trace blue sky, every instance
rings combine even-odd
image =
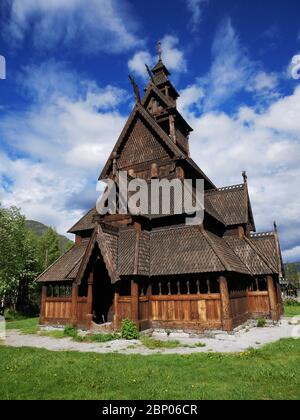
[[[164,60],[171,72],[173,81],[181,93],[179,107],[194,129],[191,139],[191,152],[197,163],[218,186],[237,184],[242,181],[241,172],[247,169],[252,203],[258,230],[271,230],[273,219],[278,221],[285,260],[300,261],[300,184],[300,79],[292,60],[300,60],[300,4],[298,0],[167,0],[163,1],[109,0],[0,0],[0,54],[6,58],[7,78],[0,81],[0,200],[4,206],[15,205],[21,207],[26,216],[54,226],[63,234],[88,209],[93,206],[97,196],[96,180],[132,108],[133,97],[127,73],[133,73],[142,90],[147,81],[143,63],[154,64],[156,59],[155,43],[161,39]]]

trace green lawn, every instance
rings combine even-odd
[[[299,400],[300,396],[300,340],[288,339],[267,346],[260,350],[254,350],[238,355],[207,354],[181,355],[160,355],[150,356],[107,354],[102,355],[89,353],[63,352],[51,352],[44,350],[30,348],[12,348],[0,346],[0,399],[121,399],[125,400],[148,399],[289,399]]]
[[[6,327],[8,330],[11,329],[19,330],[24,334],[34,334],[38,332],[38,328],[39,318],[28,318],[26,319],[22,319],[10,320],[6,322]]]

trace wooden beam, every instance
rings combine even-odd
[[[114,330],[118,330],[120,321],[119,318],[119,296],[118,287],[116,283],[115,287],[114,300],[114,319],[113,324]]]
[[[131,283],[131,318],[134,323],[138,326],[139,322],[139,296],[138,283],[134,280],[132,280]]]
[[[221,301],[222,309],[222,317],[223,329],[226,331],[231,331],[233,328],[233,323],[231,309],[230,300],[227,281],[226,277],[222,276],[218,278],[218,280],[220,288]]]
[[[72,318],[71,322],[73,326],[76,326],[77,324],[77,308],[78,292],[78,288],[77,284],[73,284],[72,287]]]
[[[43,324],[45,319],[46,304],[47,292],[47,286],[45,285],[42,286],[41,303],[40,321],[40,324]]]
[[[94,278],[94,274],[92,271],[89,276],[88,285],[87,307],[87,313],[86,317],[87,323],[87,328],[90,329],[92,321],[93,321],[93,313],[92,309],[93,303],[93,290]]]
[[[269,298],[270,306],[270,315],[272,320],[274,321],[278,321],[279,317],[279,315],[277,309],[277,296],[274,281],[272,276],[268,275],[267,278],[267,282]]]

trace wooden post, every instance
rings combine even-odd
[[[276,282],[277,292],[278,298],[278,302],[280,313],[280,315],[283,315],[284,313],[284,309],[282,297],[280,286],[279,282]]]
[[[119,316],[118,305],[119,299],[119,295],[117,287],[117,285],[115,285],[114,302],[114,320],[113,324],[114,330],[118,330],[119,328],[119,321],[120,323]]]
[[[134,280],[132,280],[131,283],[131,317],[133,322],[138,326],[139,322],[139,296],[138,283]]]
[[[77,308],[78,292],[78,288],[77,284],[73,284],[72,287],[72,317],[71,322],[73,326],[76,326],[77,324]]]
[[[217,280],[219,281],[220,289],[221,300],[222,310],[222,317],[223,329],[226,331],[231,331],[233,328],[233,323],[231,311],[230,300],[227,281],[226,277],[222,276]]]
[[[270,306],[270,315],[272,320],[274,321],[278,321],[279,318],[277,308],[277,299],[274,281],[272,276],[268,275],[267,278],[267,282],[269,298]]]
[[[40,321],[40,324],[43,324],[45,320],[46,304],[47,290],[47,286],[45,285],[42,286],[41,303]]]
[[[87,307],[87,313],[86,317],[87,327],[90,330],[93,319],[92,307],[93,305],[93,288],[94,278],[94,274],[92,271],[89,276],[88,285]]]

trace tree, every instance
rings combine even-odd
[[[4,301],[6,306],[11,306],[16,310],[18,305],[24,296],[26,290],[28,300],[28,293],[34,281],[40,270],[38,260],[36,257],[36,249],[37,241],[27,230],[25,224],[25,218],[16,207],[5,209],[0,206],[0,299]]]
[[[56,231],[52,228],[48,228],[44,234],[39,240],[39,260],[43,271],[47,268],[61,256],[61,253],[59,243],[59,237]]]
[[[289,283],[294,287],[298,288],[299,282],[299,277],[297,269],[295,264],[287,264],[286,267],[286,277]]]

